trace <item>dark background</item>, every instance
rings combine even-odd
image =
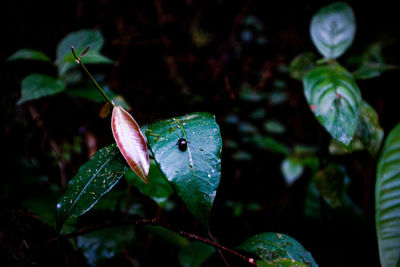
[[[116,65],[90,66],[91,71],[102,73],[113,91],[124,96],[132,108],[131,113],[140,125],[194,111],[206,111],[216,115],[224,142],[235,141],[240,149],[224,146],[222,165],[223,172],[213,211],[211,226],[212,232],[221,243],[233,248],[253,234],[270,231],[286,233],[297,239],[314,257],[320,266],[378,266],[379,262],[374,223],[374,192],[376,160],[365,151],[331,159],[344,165],[351,179],[349,195],[361,211],[361,216],[347,210],[333,210],[325,206],[320,220],[304,216],[305,190],[311,174],[306,171],[290,189],[285,185],[279,167],[284,156],[259,148],[255,143],[245,143],[246,132],[227,122],[231,114],[261,131],[262,121],[255,120],[249,114],[258,108],[264,110],[266,118],[277,120],[286,126],[286,132],[276,138],[290,147],[301,144],[322,148],[328,145],[329,137],[310,111],[303,95],[301,83],[291,78],[285,70],[295,56],[306,51],[316,52],[309,35],[309,25],[313,14],[331,1],[108,1],[28,1],[7,1],[3,3],[2,52],[2,92],[1,105],[3,130],[2,193],[0,208],[0,234],[7,235],[0,247],[0,255],[7,265],[22,264],[18,258],[33,259],[40,265],[66,266],[70,264],[83,265],[85,261],[81,254],[72,250],[62,254],[55,248],[20,249],[22,239],[31,245],[54,236],[54,231],[26,215],[28,211],[20,205],[26,194],[46,194],[43,183],[32,186],[13,186],[30,171],[21,166],[22,161],[35,162],[34,174],[48,177],[45,183],[60,183],[60,166],[51,156],[51,142],[58,144],[72,144],[75,136],[80,138],[81,151],[73,153],[63,168],[64,176],[73,177],[80,165],[87,161],[90,150],[100,148],[113,142],[108,119],[102,120],[96,115],[102,104],[60,95],[32,102],[28,105],[16,106],[22,78],[33,71],[56,75],[56,70],[51,66],[36,62],[6,63],[6,58],[18,49],[30,48],[42,51],[54,59],[57,43],[68,33],[82,29],[100,29],[105,39],[102,54],[117,61]],[[399,16],[394,3],[382,1],[369,5],[361,1],[349,2],[356,16],[357,32],[352,46],[339,61],[345,63],[349,55],[360,53],[369,45],[378,41],[384,44],[384,57],[387,63],[399,64]],[[399,121],[398,101],[394,94],[399,90],[398,72],[392,71],[372,80],[363,80],[358,82],[363,98],[377,110],[385,134]],[[166,244],[154,242],[138,251],[129,251],[146,266],[168,262],[172,266],[177,264]],[[242,83],[248,83],[259,93],[275,92],[277,88],[286,94],[287,100],[283,104],[275,105],[267,100],[255,103],[244,101],[240,95]],[[188,231],[201,232],[197,224],[174,195],[178,208],[161,216],[167,221]],[[254,202],[260,207],[255,210],[245,209],[238,215],[234,215],[232,204],[245,206]],[[259,19],[260,30],[243,25],[243,21],[248,15]],[[146,216],[152,217],[158,208],[144,199]],[[196,43],[196,31],[205,34],[208,40],[204,47]],[[90,212],[85,219],[86,226],[108,214],[90,216]],[[206,264],[213,266],[224,265],[218,256],[213,256]],[[249,160],[241,160],[233,156],[242,151],[251,156]],[[247,28],[254,35],[246,42],[242,35]],[[32,119],[31,106],[39,113],[39,119]],[[228,260],[237,265],[242,263],[228,256]],[[120,257],[119,264],[128,266],[127,261]]]

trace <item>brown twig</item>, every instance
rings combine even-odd
[[[234,255],[242,259],[252,265],[257,267],[257,265],[254,259],[245,256],[236,251],[226,247],[214,241],[179,229],[173,226],[168,224],[162,223],[156,218],[152,219],[135,219],[131,218],[124,221],[115,223],[103,224],[96,225],[83,228],[73,232],[55,237],[46,241],[45,243],[48,244],[55,242],[59,240],[71,238],[83,235],[87,233],[102,229],[115,227],[119,226],[135,224],[135,225],[146,224],[164,227],[177,233],[182,236],[187,238],[191,240],[198,241],[202,242],[229,253]]]

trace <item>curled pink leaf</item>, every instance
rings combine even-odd
[[[149,156],[146,142],[142,134],[138,125],[131,115],[120,106],[114,106],[112,114],[112,130],[114,138],[119,149],[121,153],[133,171],[146,183],[148,183],[148,175],[150,164]]]

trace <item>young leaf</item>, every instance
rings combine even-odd
[[[46,55],[43,52],[31,49],[22,49],[17,51],[7,59],[7,61],[24,60],[35,60],[40,61],[51,62],[50,58]]]
[[[150,166],[150,161],[146,142],[138,125],[131,115],[120,106],[114,106],[112,116],[111,123],[113,135],[119,149],[121,153],[132,170],[147,184],[148,182],[148,174]]]
[[[321,9],[313,16],[310,28],[311,37],[316,47],[323,56],[327,58],[337,58],[343,54],[351,44],[354,38],[356,29],[355,22],[355,17],[351,8],[348,4],[341,2],[337,2],[325,7]]]
[[[297,241],[293,238],[287,235],[278,233],[270,232],[258,234],[248,239],[241,244],[238,248],[240,249],[254,254],[261,258],[264,261],[273,261],[279,259],[288,259],[300,262],[312,267],[318,266],[310,253]]]
[[[116,254],[121,252],[130,244],[134,237],[135,230],[133,226],[122,226],[118,227],[110,228],[103,229],[82,235],[77,237],[77,245],[84,255],[87,261],[90,266],[97,266],[102,260],[113,258]]]
[[[170,185],[168,181],[161,172],[154,160],[150,160],[150,169],[148,177],[148,183],[147,185],[140,181],[138,176],[132,171],[128,171],[126,174],[126,178],[129,183],[136,187],[139,191],[148,196],[152,198],[158,205],[162,206],[167,202],[168,198],[173,192],[173,190]]]
[[[334,138],[346,145],[350,143],[355,133],[359,116],[359,110],[361,102],[361,94],[358,87],[352,78],[351,74],[345,69],[337,64],[332,66],[323,66],[315,68],[306,75],[303,80],[305,96],[311,108],[319,122],[323,125],[330,134]]]
[[[60,230],[64,222],[71,216],[76,217],[85,213],[95,205],[99,199],[111,189],[119,180],[123,176],[127,169],[127,166],[117,147],[114,144],[103,148],[96,153],[88,162],[81,166],[75,177],[70,180],[65,192],[62,196],[57,204],[57,229]]]
[[[155,159],[166,178],[171,182],[174,189],[194,216],[205,226],[208,226],[208,222],[212,206],[220,180],[221,170],[221,157],[222,143],[219,128],[214,116],[208,113],[193,113],[184,116],[154,123],[149,128],[146,132],[150,147],[154,155]],[[180,138],[185,138],[187,142],[186,150],[176,144]]]
[[[22,80],[21,89],[21,97],[17,103],[17,104],[21,104],[27,101],[38,99],[47,96],[53,95],[61,92],[65,89],[66,85],[63,81],[43,74],[31,74],[26,77]]]
[[[400,253],[400,182],[400,122],[389,134],[381,151],[377,167],[375,194],[375,211],[376,229],[379,248],[380,260],[383,267],[398,266],[398,262]]]

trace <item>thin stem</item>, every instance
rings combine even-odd
[[[109,104],[113,107],[115,106],[114,102],[110,99],[101,87],[93,77],[88,70],[84,64],[81,60],[81,58],[76,55],[73,45],[71,48],[73,55],[75,58],[77,63],[81,65],[84,70],[98,90],[103,96]]]
[[[258,266],[253,258],[249,258],[231,249],[219,244],[212,240],[190,233],[184,231],[167,224],[161,223],[157,218],[149,219],[132,219],[132,218],[125,221],[113,223],[96,225],[83,228],[79,229],[79,230],[50,239],[44,243],[49,244],[59,240],[71,238],[83,235],[87,233],[102,229],[120,226],[133,224],[138,225],[143,224],[147,224],[164,227],[175,232],[184,237],[187,237],[188,239],[202,242],[212,246],[216,248],[227,252],[239,257],[253,266]]]

